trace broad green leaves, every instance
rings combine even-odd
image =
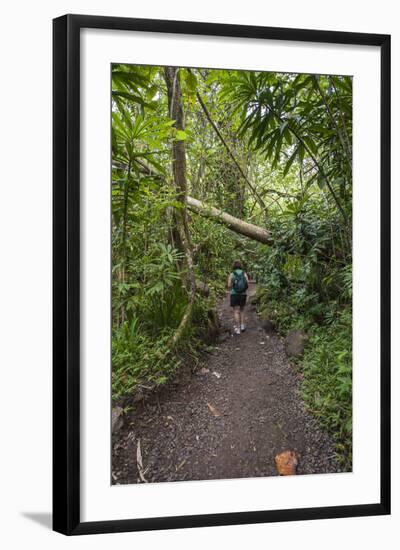
[[[308,186],[316,182],[321,190],[326,187],[340,209],[346,209],[346,204],[342,205],[338,204],[338,190],[346,203],[351,195],[351,137],[352,133],[351,122],[352,83],[350,77],[328,77],[324,76],[245,72],[234,71],[221,92],[221,97],[230,102],[233,113],[239,113],[241,120],[238,130],[240,136],[247,140],[249,147],[265,156],[271,163],[272,171],[279,165],[283,166],[283,177],[287,175],[295,164],[309,168]]]

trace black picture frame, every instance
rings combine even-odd
[[[390,36],[386,35],[207,23],[79,15],[66,15],[53,20],[53,282],[53,530],[68,535],[242,524],[390,514]],[[380,181],[381,207],[381,266],[381,334],[380,394],[381,410],[380,474],[381,492],[380,501],[370,504],[213,514],[90,522],[81,522],[80,517],[80,176],[80,30],[85,28],[108,29],[227,37],[250,38],[371,46],[379,46],[381,51],[381,158]]]

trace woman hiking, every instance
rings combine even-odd
[[[243,269],[242,261],[236,259],[233,264],[232,271],[229,276],[228,281],[228,287],[230,290],[230,304],[233,309],[234,321],[234,334],[240,335],[245,330],[244,317],[244,309],[247,297],[246,292],[249,284],[249,280],[247,274]]]

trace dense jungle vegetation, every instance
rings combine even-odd
[[[114,402],[144,385],[162,385],[186,362],[195,362],[204,346],[210,345],[217,327],[216,302],[224,292],[233,259],[241,258],[249,274],[257,281],[257,307],[261,318],[268,318],[282,335],[292,328],[302,328],[309,336],[304,357],[296,366],[303,374],[302,394],[308,408],[335,437],[339,461],[351,466],[352,334],[352,77],[164,67],[137,66],[114,64],[112,68],[112,304],[113,311],[112,386]]]

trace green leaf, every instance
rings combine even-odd
[[[198,85],[198,81],[196,75],[192,72],[187,72],[186,80],[188,87],[192,93],[196,92]]]
[[[315,155],[318,153],[318,149],[316,144],[313,139],[309,136],[305,136],[304,138],[303,136],[303,140],[312,153]]]
[[[288,121],[287,120],[283,122],[280,126],[280,131],[281,135],[283,134],[288,124]]]
[[[185,141],[188,137],[187,133],[185,131],[181,130],[177,130],[175,134],[175,140],[178,141]]]
[[[320,189],[323,189],[326,185],[326,181],[324,177],[319,173],[318,174],[317,179],[317,183]]]
[[[147,102],[141,97],[138,95],[122,91],[117,91],[113,90],[112,93],[112,97],[121,97],[128,100],[138,104],[143,107],[145,107],[149,108],[153,110],[155,109],[155,105],[153,105]]]
[[[285,177],[290,169],[295,159],[297,154],[298,154],[299,146],[295,148],[295,149],[285,166],[283,173],[283,177]]]

